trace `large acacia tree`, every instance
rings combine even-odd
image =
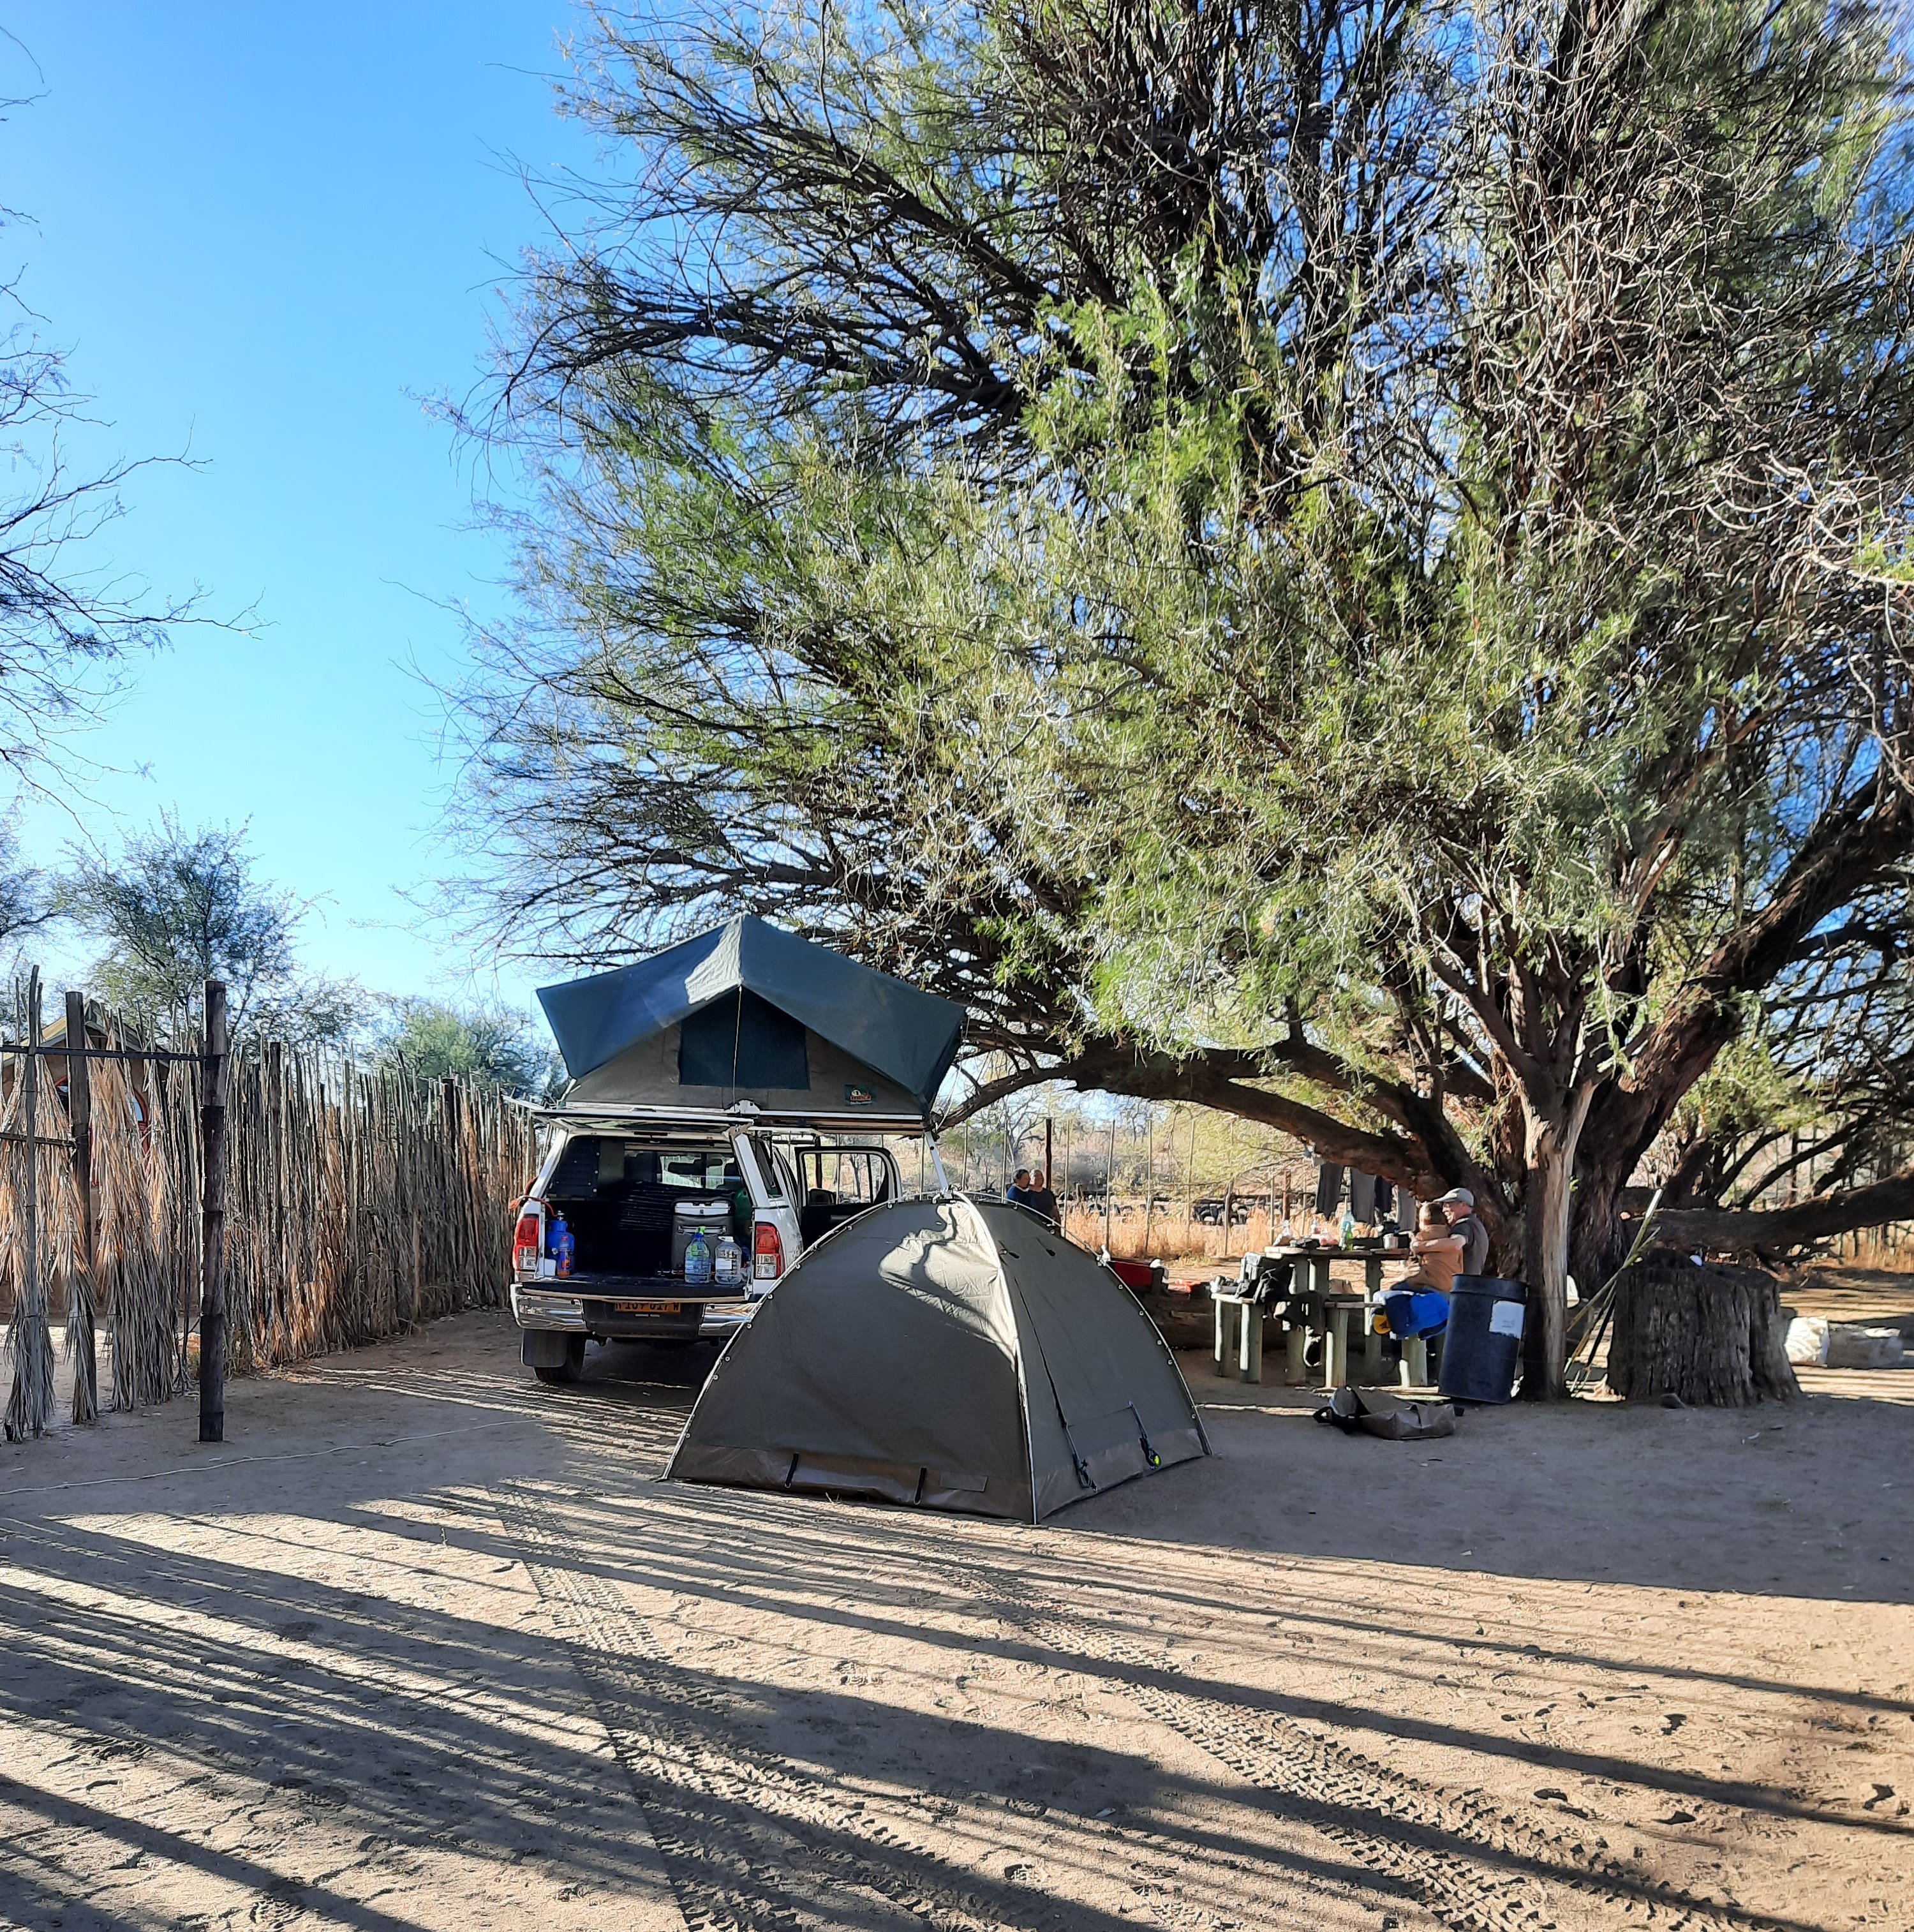
[[[1897,189],[1905,104],[1884,20],[1870,8],[1516,1],[1485,10],[1348,0],[1259,10],[1114,0],[986,4],[929,17],[895,5],[640,37],[608,18],[574,99],[632,158],[632,175],[535,274],[494,421],[542,464],[547,494],[525,530],[525,626],[492,640],[472,702],[478,824],[519,854],[500,914],[542,949],[596,958],[732,904],[772,912],[966,999],[1002,1073],[979,1098],[1040,1078],[1226,1107],[1413,1186],[1473,1185],[1504,1258],[1542,1286],[1533,1388],[1553,1384],[1568,1266],[1598,1279],[1616,1258],[1621,1189],[1725,1053],[1767,1030],[1852,1018],[1902,983],[1914,802],[1906,782],[1909,220]]]

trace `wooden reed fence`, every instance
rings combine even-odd
[[[448,1312],[500,1303],[509,1276],[510,1209],[536,1169],[536,1126],[526,1107],[463,1081],[418,1078],[398,1068],[356,1068],[271,1043],[242,1046],[227,1060],[224,1142],[225,1364],[241,1374],[390,1336]],[[55,1330],[62,1326],[74,1366],[74,1420],[92,1420],[93,1378],[86,1372],[95,1334],[110,1376],[110,1406],[126,1409],[162,1402],[195,1385],[202,1298],[205,1184],[201,1042],[173,1040],[163,1058],[90,1007],[86,1055],[64,1055],[59,1041],[32,1050],[38,1029],[22,1000],[21,1024],[0,1051],[0,1314],[8,1318],[8,1438],[40,1435],[53,1420]],[[27,1067],[61,1067],[65,1079],[33,1081]]]

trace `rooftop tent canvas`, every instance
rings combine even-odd
[[[539,990],[538,996],[572,1078],[567,1101],[587,1105],[724,1108],[748,1100],[767,1112],[920,1124],[928,1118],[939,1085],[957,1054],[964,1008],[748,915],[741,916],[631,966]]]
[[[834,1232],[806,1254],[728,1346],[682,1435],[667,1474],[685,1480],[855,1493],[944,1510],[1035,1521],[1127,1479],[1210,1453],[1200,1420],[1173,1358],[1132,1294],[1091,1256],[1017,1207],[958,1196],[908,1201],[870,1210]]]

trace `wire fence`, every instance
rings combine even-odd
[[[359,1069],[268,1042],[242,1048],[229,1059],[224,1141],[226,1366],[241,1375],[390,1336],[445,1313],[500,1302],[509,1274],[510,1207],[531,1181],[536,1132],[529,1108],[464,1081],[420,1078],[400,1068]],[[198,1040],[174,1040],[160,1056],[89,1004],[85,1054],[67,1054],[59,1038],[34,1048],[24,1024],[0,1052],[0,1303],[10,1388],[4,1427],[10,1440],[44,1433],[54,1420],[57,1336],[74,1367],[73,1419],[90,1420],[94,1378],[84,1371],[97,1346],[106,1375],[99,1400],[122,1409],[159,1404],[194,1387],[198,1369],[205,1164]]]

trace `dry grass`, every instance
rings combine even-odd
[[[1256,1210],[1246,1223],[1238,1222],[1226,1238],[1224,1228],[1186,1216],[1180,1203],[1172,1210],[1158,1208],[1147,1221],[1141,1199],[1117,1202],[1110,1221],[1108,1244],[1112,1256],[1126,1259],[1160,1258],[1169,1262],[1222,1260],[1268,1246],[1272,1238],[1271,1215],[1266,1210]],[[1826,1267],[1914,1274],[1914,1234],[1898,1223],[1888,1229],[1870,1229],[1843,1239],[1823,1261]],[[1095,1251],[1106,1246],[1105,1218],[1101,1206],[1065,1204],[1064,1230],[1075,1241]],[[1298,1216],[1298,1228],[1311,1216]]]
[[[1271,1238],[1270,1217],[1260,1210],[1228,1230],[1191,1217],[1180,1210],[1158,1210],[1147,1216],[1140,1202],[1115,1204],[1109,1222],[1108,1244],[1112,1256],[1124,1259],[1220,1260],[1268,1245]],[[1095,1251],[1106,1245],[1106,1221],[1101,1207],[1065,1205],[1064,1231],[1073,1240]]]
[[[1844,1243],[1836,1258],[1838,1265],[1863,1270],[1914,1273],[1914,1240],[1902,1227],[1898,1226],[1889,1231],[1867,1230],[1855,1238],[1851,1247]]]
[[[535,1168],[535,1130],[525,1108],[467,1084],[338,1067],[271,1046],[232,1062],[228,1094],[226,1278],[229,1370],[240,1374],[386,1336],[460,1308],[496,1304],[509,1271],[508,1211]],[[8,1330],[19,1434],[40,1435],[52,1420],[50,1320],[64,1312],[74,1347],[89,1294],[111,1365],[112,1405],[124,1408],[157,1404],[189,1387],[196,1361],[202,1202],[198,1067],[188,1064],[92,1060],[96,1265],[87,1281],[72,1158],[64,1147],[38,1150],[40,1292],[32,1306],[24,1292],[26,1147],[16,1139],[0,1146],[0,1297],[14,1316]],[[40,1101],[42,1136],[64,1133],[64,1112],[50,1094]],[[0,1126],[17,1132],[19,1082],[0,1111]]]

